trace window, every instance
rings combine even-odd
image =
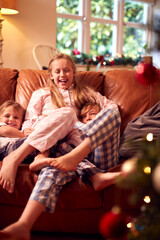
[[[142,0],[140,1],[134,0],[73,0],[57,0],[56,3],[57,25],[57,48],[62,51],[70,55],[73,49],[77,49],[81,52],[93,55],[102,55],[115,56],[117,53],[122,54],[135,55],[139,52],[142,52],[145,44],[149,44],[150,36],[147,26],[148,22],[151,22],[151,17],[152,0]]]

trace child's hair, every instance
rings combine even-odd
[[[61,53],[57,53],[51,61],[50,61],[48,69],[48,73],[50,74],[52,69],[51,70],[51,65],[55,60],[64,59],[68,60],[72,65],[74,77],[73,82],[73,95],[75,106],[79,109],[80,109],[82,105],[89,101],[89,97],[95,100],[94,97],[95,96],[92,96],[90,88],[81,83],[77,81],[75,76],[76,74],[76,66],[73,60],[69,55]],[[52,80],[50,76],[49,81],[49,85],[50,89],[51,97],[53,104],[57,106],[58,108],[67,106],[66,103],[65,103],[62,95],[55,84],[53,78]],[[86,94],[87,93],[89,94]]]
[[[7,107],[12,106],[13,108],[14,109],[15,109],[19,112],[21,112],[23,117],[24,117],[25,110],[24,109],[20,104],[16,102],[11,100],[9,100],[5,101],[1,106],[0,104],[0,117],[2,115],[4,111]]]
[[[81,122],[84,115],[85,114],[91,110],[94,106],[97,106],[98,110],[99,113],[101,109],[101,108],[99,103],[92,101],[94,102],[88,102],[84,105],[83,105],[81,109],[78,117]]]

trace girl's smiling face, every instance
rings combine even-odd
[[[61,89],[68,89],[68,88],[73,82],[74,75],[72,63],[68,60],[63,58],[62,59],[58,59],[54,60],[51,64],[51,77],[53,80],[56,86]]]

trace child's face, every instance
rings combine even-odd
[[[8,125],[17,129],[20,129],[21,127],[23,116],[22,112],[15,109],[11,106],[10,106],[6,107],[6,108],[0,116],[0,121],[7,124]]]
[[[93,106],[90,110],[82,115],[81,121],[85,124],[90,121],[94,119],[99,112],[99,107],[97,106]]]
[[[51,65],[52,70],[51,71],[51,77],[53,80],[56,86],[61,89],[66,89],[72,84],[74,75],[73,70],[72,63],[69,61],[65,59],[58,59],[54,61],[53,61]]]

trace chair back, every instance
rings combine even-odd
[[[44,70],[48,68],[48,65],[50,61],[54,56],[56,54],[61,52],[58,49],[48,45],[43,45],[41,44],[39,45],[34,46],[33,51],[33,56],[36,63],[38,67],[38,69],[42,70],[42,69]]]

